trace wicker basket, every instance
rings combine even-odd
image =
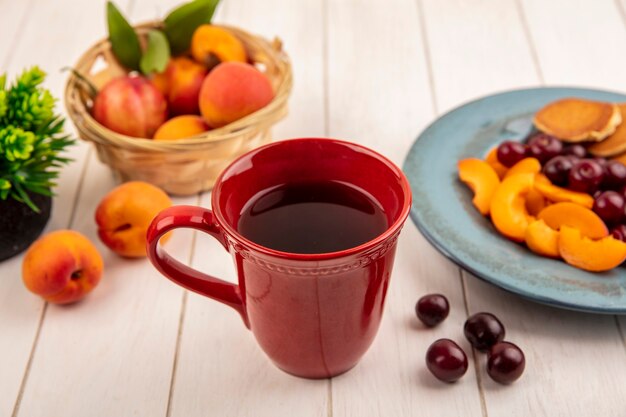
[[[233,27],[221,26],[235,35],[243,42],[252,61],[269,79],[275,92],[275,97],[272,102],[260,110],[226,126],[212,130],[191,138],[172,141],[157,141],[126,136],[112,131],[100,124],[91,116],[90,109],[92,102],[82,82],[74,75],[70,76],[65,89],[65,102],[68,113],[82,139],[94,143],[100,160],[109,166],[118,181],[139,180],[149,182],[174,195],[189,195],[211,189],[219,173],[236,157],[271,140],[271,126],[287,115],[287,102],[292,86],[292,75],[290,62],[278,38],[271,42]],[[99,88],[115,77],[124,75],[125,71],[113,56],[109,41],[105,39],[98,42],[83,54],[74,68]],[[161,22],[150,22],[134,27],[143,42],[149,29],[161,26]]]

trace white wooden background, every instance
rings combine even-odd
[[[280,371],[267,360],[234,311],[185,291],[160,276],[146,260],[122,260],[97,243],[105,259],[105,276],[99,287],[83,302],[69,307],[49,306],[25,290],[20,277],[21,256],[0,264],[0,416],[152,416],[183,417],[206,416],[572,416],[626,416],[626,318],[581,314],[544,307],[512,296],[481,282],[440,256],[408,221],[401,239],[384,319],[375,344],[355,369],[335,379],[318,381],[299,380]],[[275,138],[329,136],[353,140],[378,150],[400,164],[417,134],[436,116],[469,99],[507,89],[548,84],[587,86],[626,91],[626,0],[223,0],[215,21],[235,24],[269,37],[280,35],[293,61],[295,80],[290,116],[275,129]],[[74,62],[91,43],[105,35],[104,1],[98,0],[0,0],[0,66],[12,77],[25,66],[37,64],[49,72],[48,87],[60,98],[66,76],[58,69]],[[508,339],[519,344],[528,356],[524,377],[512,386],[497,386],[485,373],[485,358],[480,354],[464,378],[453,386],[437,382],[423,366],[426,347],[438,337],[452,337],[471,353],[462,335],[462,325],[468,314],[483,310],[494,312],[506,325]],[[93,216],[98,201],[114,184],[106,168],[99,163],[87,144],[81,143],[71,151],[76,161],[63,172],[48,230],[72,227],[98,242]],[[230,257],[210,238],[181,231],[168,246],[178,257],[218,276],[235,279]],[[418,326],[412,309],[418,297],[433,290],[448,295],[452,309],[449,319],[432,331]],[[134,22],[161,16],[180,0],[116,0]],[[209,194],[176,199],[176,203],[209,205]]]

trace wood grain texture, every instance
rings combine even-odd
[[[288,375],[274,366],[259,348],[253,336],[244,326],[239,316],[231,309],[209,299],[190,293],[187,300],[170,411],[172,417],[198,416],[202,415],[271,417],[278,416],[327,416],[329,409],[329,381],[308,381]],[[324,122],[322,93],[323,89],[322,16],[320,2],[313,0],[302,1],[272,0],[260,2],[252,0],[231,0],[223,2],[215,21],[233,23],[270,38],[279,34],[294,64],[295,87],[290,100],[290,115],[274,131],[274,138],[323,135]],[[218,243],[208,236],[198,234],[193,259],[193,267],[236,283],[234,266],[231,258]],[[210,194],[202,196],[201,206],[210,206]]]
[[[24,67],[38,65],[48,73],[45,85],[57,97],[61,97],[65,76],[59,70],[72,62],[81,50],[84,39],[78,39],[75,33],[82,33],[86,38],[99,36],[101,31],[97,22],[98,17],[90,13],[93,3],[74,1],[62,1],[54,2],[35,0],[34,1],[0,2],[0,34],[7,49],[2,51],[3,68],[12,80]],[[31,353],[43,310],[44,303],[25,289],[21,279],[21,255],[0,263],[0,353],[0,393],[0,415],[7,416],[13,412]],[[88,146],[79,143],[67,153],[75,161],[63,169],[56,192],[51,218],[44,232],[69,226],[74,208],[76,195],[82,176]],[[45,28],[53,36],[42,36],[41,28]],[[62,110],[62,102],[57,107]],[[71,131],[70,123],[67,128]]]
[[[77,415],[109,416],[114,415],[141,415],[150,416],[163,414],[167,406],[183,290],[163,280],[146,259],[128,260],[117,257],[99,242],[93,217],[97,203],[115,185],[108,169],[91,153],[72,228],[86,235],[96,245],[105,259],[105,272],[102,282],[84,302],[65,307],[49,306],[41,331],[17,416]],[[191,248],[191,232],[175,233],[168,245],[177,258],[188,260]],[[86,23],[97,28],[96,21],[104,21],[104,7],[90,2],[90,7],[80,13],[89,19]],[[60,15],[59,27],[55,30],[62,34],[61,26],[77,30],[66,20],[75,16]],[[192,204],[197,202],[197,197],[174,200],[179,204]],[[101,27],[99,32],[90,34],[91,42],[105,34]],[[73,51],[64,60],[71,62],[82,50]],[[77,4],[68,3],[63,8],[77,8]]]
[[[426,369],[424,359],[428,346],[438,338],[449,337],[457,340],[466,348],[460,329],[465,317],[458,269],[437,253],[419,234],[409,220],[400,239],[384,317],[378,336],[370,350],[355,369],[333,380],[333,416],[448,416],[452,415],[481,416],[481,407],[473,367],[458,384],[448,386],[436,380]],[[372,147],[400,164],[418,132],[432,119],[434,113],[420,28],[419,9],[414,1],[399,0],[387,2],[385,8],[375,1],[336,1],[328,2],[328,74],[329,136],[344,138]],[[445,293],[453,306],[450,316],[442,326],[428,331],[416,322],[414,306],[419,297],[430,292]]]
[[[16,41],[20,38],[25,21],[32,5],[32,0],[16,2],[4,1],[0,2],[0,39],[9,40],[10,38],[14,42],[3,42],[0,52],[0,60],[3,69],[6,69],[13,53],[16,49],[19,43]]]
[[[44,304],[25,290],[21,281],[21,256],[0,265],[0,416],[10,416],[19,397],[17,416],[230,416],[517,416],[622,415],[626,407],[626,318],[579,314],[541,306],[505,293],[464,273],[465,295],[457,267],[438,254],[408,221],[401,236],[383,324],[371,349],[355,369],[331,381],[309,381],[289,376],[270,364],[235,312],[211,300],[186,292],[161,277],[146,260],[130,261],[118,258],[99,243],[92,215],[101,197],[115,185],[108,172],[82,142],[70,152],[75,161],[63,171],[48,230],[72,227],[96,242],[105,259],[105,278],[86,301],[69,307],[48,306],[32,360],[30,359]],[[626,56],[618,52],[626,42],[626,0],[474,0],[391,0],[382,5],[374,0],[266,0],[223,0],[215,20],[241,26],[270,38],[279,36],[293,61],[295,82],[288,118],[276,127],[273,137],[334,136],[374,147],[400,165],[416,135],[438,114],[471,99],[497,91],[546,83],[583,85],[622,90]],[[0,38],[12,40],[0,48],[0,61],[12,76],[25,65],[39,64],[50,74],[46,85],[60,98],[66,76],[58,69],[73,62],[83,50],[105,34],[104,2],[73,0],[0,1]],[[510,388],[494,384],[486,374],[484,355],[460,382],[449,386],[436,381],[423,366],[426,349],[437,338],[449,336],[471,352],[461,332],[468,311],[491,310],[507,325],[508,339],[523,347],[528,361],[525,376]],[[212,238],[204,236],[181,230],[167,245],[175,256],[195,267],[232,281],[236,279],[231,258]],[[449,319],[436,329],[426,329],[417,323],[412,309],[419,296],[432,292],[446,293],[453,307]],[[180,0],[116,0],[135,22],[161,17]],[[197,204],[197,198],[176,199],[177,203]],[[211,195],[205,194],[199,203],[208,207]],[[30,368],[21,395],[20,389],[29,362]]]
[[[538,83],[536,71],[531,58],[531,51],[526,38],[513,0],[478,0],[469,2],[461,0],[448,0],[444,2],[433,0],[418,0],[423,6],[426,31],[431,52],[435,97],[441,114],[467,101],[478,98],[484,95],[511,89],[532,86]]]
[[[527,356],[527,368],[524,377],[510,388],[496,384],[486,375],[484,355],[479,355],[479,369],[488,416],[505,416],[618,415],[624,403],[618,391],[623,391],[625,360],[615,364],[615,359],[623,355],[623,347],[616,330],[613,318],[574,313],[541,306],[500,291],[465,273],[469,312],[489,311],[501,318],[508,330],[507,338],[521,346]],[[562,65],[574,68],[575,62],[562,63],[566,58],[557,51],[541,51],[545,46],[534,45],[539,51],[540,62],[534,64],[532,45],[527,43],[523,17],[528,17],[530,38],[542,40],[554,31],[545,26],[548,22],[535,23],[535,16],[521,14],[513,1],[487,1],[473,2],[465,12],[458,12],[458,18],[451,18],[449,10],[458,10],[448,2],[444,11],[438,2],[424,0],[426,18],[433,59],[438,101],[451,105],[497,90],[540,83],[539,74],[543,73],[547,82],[559,82],[552,79],[554,72],[562,73],[564,69],[556,71],[541,59],[543,54],[549,54]],[[588,387],[605,386],[611,393],[606,401],[594,401],[595,391]],[[536,13],[550,15],[545,9],[547,2],[536,2]],[[602,28],[591,25],[584,30],[591,37],[597,36],[593,32]],[[572,16],[561,14],[558,20],[560,25]],[[535,33],[535,24],[541,26],[541,34]],[[457,42],[450,42],[449,33],[453,33]],[[577,84],[587,84],[584,78],[578,78]],[[569,7],[563,3],[553,11]],[[456,72],[444,68],[464,68]],[[570,23],[570,30],[581,26]],[[473,19],[465,18],[470,12]],[[470,59],[478,55],[481,59]],[[469,58],[473,63],[466,65]],[[489,53],[481,54],[486,49]]]

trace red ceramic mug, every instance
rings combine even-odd
[[[177,284],[230,306],[238,312],[265,352],[278,367],[291,374],[309,378],[326,378],[340,374],[355,366],[372,342],[379,327],[393,263],[398,236],[410,210],[411,198],[409,184],[400,169],[381,155],[360,145],[337,140],[311,138],[276,142],[256,149],[238,158],[218,178],[212,193],[212,210],[191,206],[174,206],[163,211],[154,219],[148,231],[148,256],[158,270]],[[383,209],[389,226],[382,234],[359,246],[336,252],[316,254],[287,253],[261,246],[241,235],[236,228],[244,205],[254,196],[272,186],[298,181],[341,181],[362,189],[375,199]],[[180,227],[197,229],[213,236],[233,255],[238,276],[238,284],[233,284],[192,269],[169,256],[158,243],[159,238],[169,231]]]

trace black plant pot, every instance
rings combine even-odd
[[[0,261],[7,259],[25,250],[41,233],[45,227],[49,219],[51,211],[52,201],[51,197],[38,194],[29,194],[30,198],[40,210],[40,214],[35,212],[25,204],[19,202],[10,197],[6,200],[0,200]]]

